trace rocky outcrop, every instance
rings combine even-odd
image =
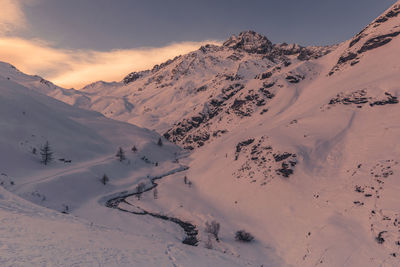
[[[227,41],[223,43],[223,46],[235,49],[240,49],[245,51],[249,53],[266,54],[272,50],[273,46],[272,42],[265,37],[253,31],[247,31],[241,32],[238,36],[232,35]]]

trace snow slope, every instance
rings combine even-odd
[[[90,222],[41,207],[26,201],[0,188],[0,215],[1,225],[0,232],[2,237],[0,245],[0,265],[5,266],[185,266],[189,264],[193,266],[210,266],[216,264],[220,266],[244,266],[246,262],[204,249],[191,249],[182,244],[167,241],[163,239],[138,232],[129,234],[116,228],[105,227],[95,222]]]
[[[7,184],[7,189],[40,205],[61,211],[68,205],[70,213],[113,229],[117,228],[129,235],[143,234],[151,243],[153,238],[178,247],[175,265],[219,266],[223,265],[278,266],[398,266],[400,254],[400,216],[398,191],[400,187],[399,104],[400,37],[397,33],[400,23],[399,1],[352,39],[333,47],[303,48],[293,45],[273,45],[264,37],[250,31],[231,38],[222,46],[206,46],[186,55],[180,56],[148,71],[132,73],[119,83],[97,82],[79,91],[90,99],[81,106],[64,95],[59,98],[75,105],[97,110],[110,117],[155,129],[168,139],[193,152],[187,153],[170,144],[160,148],[155,144],[159,135],[129,125],[108,120],[96,113],[76,109],[77,115],[53,119],[84,123],[64,129],[68,136],[75,136],[67,130],[73,127],[83,135],[75,137],[94,147],[79,153],[80,142],[62,157],[78,159],[75,166],[67,167],[58,162],[48,168],[37,164],[28,149],[18,148],[29,136],[19,137],[13,132],[4,131],[1,151],[12,151],[17,147],[18,154],[0,167],[17,175],[8,175],[16,185]],[[144,210],[189,221],[198,228],[199,247],[194,248],[179,244],[185,235],[177,225],[146,215],[134,215]],[[157,181],[158,198],[154,198],[154,189],[144,193],[139,201],[134,194],[112,210],[103,206],[108,198],[135,192],[136,185],[143,180],[150,187],[149,179],[166,175],[177,169],[182,170]],[[220,243],[212,238],[212,250],[203,249],[208,237],[204,229],[205,221],[220,221]],[[5,125],[13,125],[31,113],[6,107],[14,94],[9,90],[0,100],[8,113],[17,115],[7,120]],[[122,163],[115,160],[114,154],[117,147],[122,145],[127,151],[134,143],[139,149],[137,153],[127,153],[129,159]],[[251,231],[256,240],[248,244],[234,241],[234,232],[240,229]],[[65,132],[54,127],[59,138],[48,141],[56,147]],[[110,185],[104,186],[98,180],[104,172],[110,176]],[[93,142],[104,138],[110,145],[101,150]],[[123,144],[115,134],[116,125],[121,128],[120,135],[128,134]],[[130,131],[139,131],[143,139],[137,144],[137,138],[129,135]],[[204,253],[216,255],[210,262],[202,262]],[[18,168],[15,163],[22,159],[30,167]],[[79,127],[94,127],[96,135],[88,135],[89,130]],[[16,85],[4,79],[3,83],[10,87]],[[48,99],[28,91],[37,99]],[[54,151],[69,150],[62,146]],[[25,97],[20,103],[30,102]],[[70,107],[60,105],[73,113]],[[36,147],[48,138],[42,138]],[[160,248],[154,255],[164,252]],[[190,184],[184,182],[185,175]]]
[[[0,192],[0,218],[2,222],[0,250],[0,261],[2,265],[24,266],[29,265],[54,265],[65,266],[78,265],[93,266],[97,265],[116,266],[184,266],[190,264],[194,266],[239,266],[254,265],[254,259],[240,258],[231,251],[222,251],[206,250],[203,246],[193,247],[181,243],[185,236],[183,230],[172,222],[164,221],[148,216],[127,214],[105,206],[106,201],[118,195],[128,192],[136,192],[136,186],[141,182],[147,187],[151,185],[151,178],[187,170],[178,162],[180,157],[185,157],[180,148],[164,140],[162,146],[157,144],[160,137],[157,133],[129,124],[108,119],[99,113],[76,108],[27,88],[4,77],[0,77],[0,176],[0,183],[3,187]],[[40,164],[40,149],[47,140],[50,144],[54,160],[47,165]],[[114,156],[119,146],[125,150],[126,159],[121,162]],[[105,173],[109,178],[109,182],[104,185],[100,180]],[[134,146],[138,149],[134,152],[130,150]],[[37,152],[33,154],[33,147]]]

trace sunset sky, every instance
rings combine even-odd
[[[61,86],[68,88],[73,87],[77,89],[95,80],[120,81],[128,72],[146,69],[173,57],[196,49],[206,43],[221,43],[231,35],[250,29],[265,35],[275,43],[279,42],[298,43],[305,45],[318,45],[331,44],[338,40],[344,41],[356,33],[396,1],[382,0],[332,1],[310,0],[299,1],[289,0],[221,0],[217,1],[159,0],[150,1],[132,0],[0,0],[0,60],[13,64],[22,71],[32,74],[38,74]]]

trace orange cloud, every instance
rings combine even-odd
[[[219,44],[215,41],[193,42],[188,42],[174,43],[160,48],[148,47],[131,49],[115,50],[105,52],[90,50],[72,50],[55,48],[45,41],[41,40],[30,40],[11,35],[18,30],[27,30],[29,27],[22,8],[26,5],[34,5],[42,0],[0,0],[0,60],[14,65],[22,71],[29,74],[37,74],[61,86],[69,88],[70,87],[80,88],[85,85],[98,80],[111,81],[120,80],[127,74],[133,71],[138,71],[152,68],[155,64],[159,64],[180,54],[184,54],[197,49],[202,45],[208,43]]]
[[[70,50],[53,48],[46,42],[39,40],[28,40],[16,37],[5,37],[0,39],[0,60],[13,64],[22,71],[31,74],[37,74],[59,85],[67,88],[71,87],[78,88],[98,80],[110,81],[121,80],[127,74],[133,71],[145,70],[174,57],[197,49],[202,45],[209,43],[217,44],[220,42],[214,41],[173,43],[164,47],[155,48],[153,47],[132,49],[116,50],[105,52],[89,50]]]
[[[0,34],[2,35],[7,34],[15,30],[22,29],[26,28],[26,21],[25,16],[22,9],[23,5],[28,4],[33,4],[34,0],[0,0]]]

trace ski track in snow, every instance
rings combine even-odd
[[[70,164],[73,165],[68,168],[44,177],[39,178],[35,180],[30,180],[25,182],[19,183],[16,187],[17,189],[23,187],[27,185],[40,183],[63,175],[72,174],[76,172],[79,172],[79,170],[86,169],[90,166],[98,165],[114,159],[115,158],[111,156],[107,156],[100,159],[90,160],[92,161],[87,161],[75,164]]]

